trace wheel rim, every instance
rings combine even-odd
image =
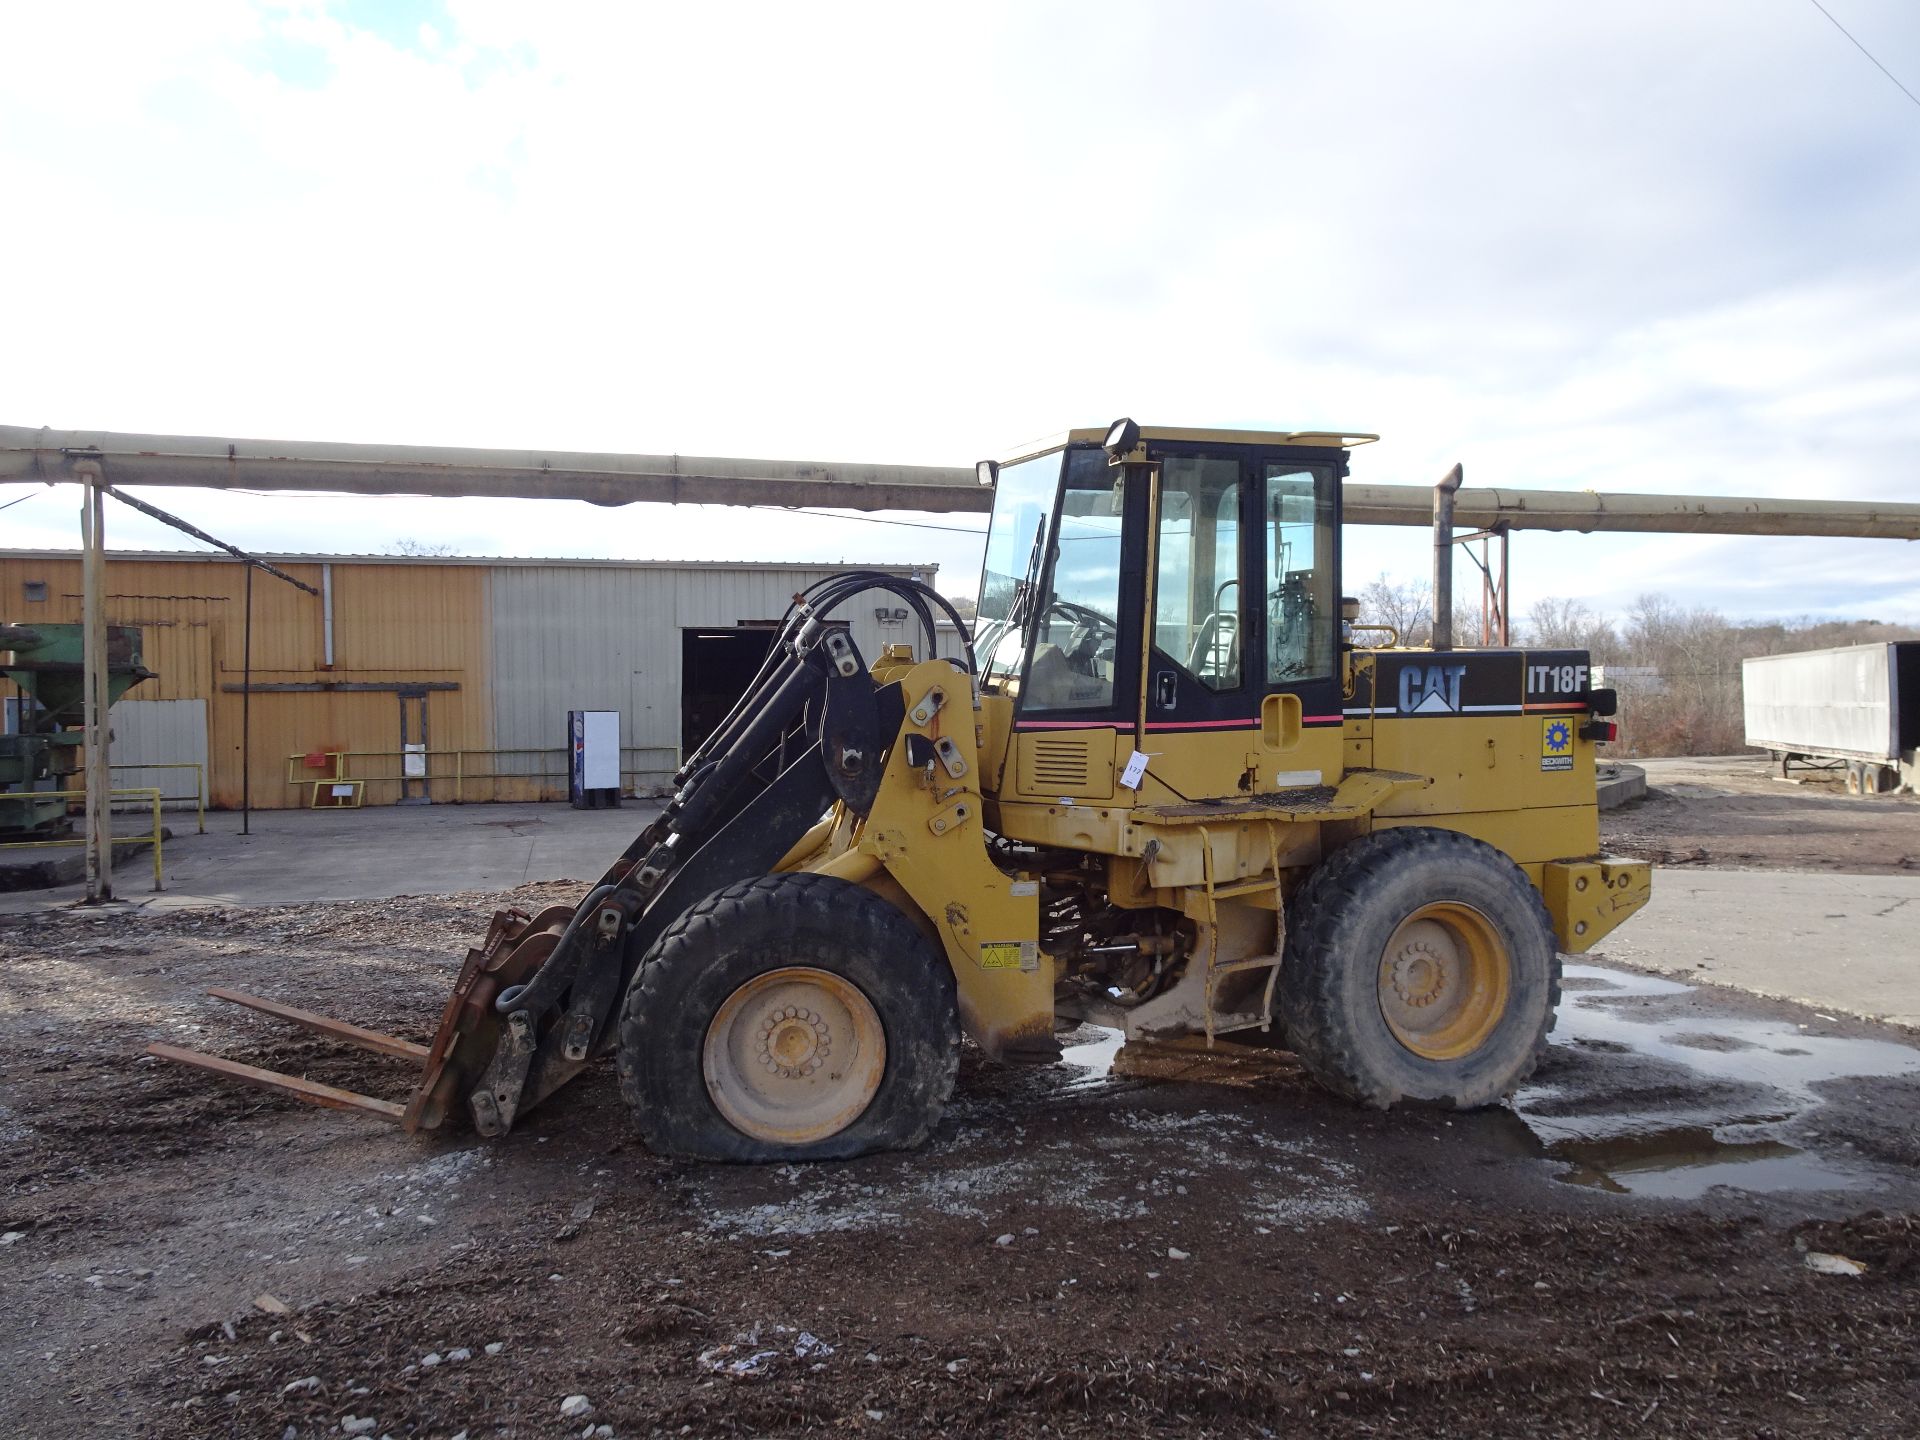
[[[838,974],[812,967],[787,967],[760,974],[738,987],[719,1008],[709,1026],[703,1050],[703,1066],[708,1093],[723,1116],[746,1135],[766,1141],[791,1144],[820,1140],[845,1129],[863,1114],[879,1088],[886,1066],[886,1042],[878,1012],[858,988]]]
[[[1473,1053],[1486,1041],[1506,1011],[1511,983],[1508,949],[1489,918],[1464,903],[1442,902],[1422,906],[1403,921],[1388,941],[1379,966],[1379,1002],[1383,1016],[1398,1041],[1415,1054],[1435,1061],[1457,1060]]]

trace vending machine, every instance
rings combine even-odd
[[[619,711],[571,710],[568,714],[569,795],[573,808],[619,807],[621,801],[620,778],[620,715]]]

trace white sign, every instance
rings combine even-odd
[[[1130,790],[1137,790],[1146,772],[1150,758],[1147,753],[1133,750],[1119,778],[1119,785]]]

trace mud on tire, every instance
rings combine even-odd
[[[620,1022],[618,1062],[622,1093],[649,1148],[663,1154],[710,1160],[754,1162],[835,1159],[919,1145],[931,1132],[952,1092],[958,1063],[959,1030],[954,980],[946,960],[906,914],[869,890],[832,877],[802,873],[767,876],[729,886],[692,907],[647,951],[629,988]],[[852,1006],[884,1033],[884,1065],[870,1099],[832,1133],[801,1140],[749,1133],[724,1115],[707,1068],[718,1052],[708,1041],[718,1016],[740,1013],[738,994],[785,970],[818,978],[830,1007],[835,994],[858,992]],[[835,1067],[848,1060],[846,1039],[821,1033],[840,1042]]]
[[[1338,1094],[1383,1109],[1407,1099],[1469,1108],[1493,1104],[1522,1084],[1544,1051],[1560,996],[1560,960],[1549,914],[1538,892],[1509,856],[1458,831],[1398,826],[1356,839],[1326,860],[1297,895],[1281,974],[1279,1003],[1289,1043],[1313,1077]],[[1449,907],[1485,935],[1499,999],[1486,1004],[1484,1030],[1457,1054],[1439,1058],[1417,1052],[1389,1022],[1387,1008],[1398,980],[1387,950],[1404,926],[1433,907]]]

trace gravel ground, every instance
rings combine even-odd
[[[1645,798],[1601,814],[1602,840],[1610,852],[1666,865],[1695,864],[1718,868],[1826,870],[1865,874],[1920,874],[1920,795],[1849,796],[1833,773],[1795,769],[1791,783],[1777,778],[1777,767],[1760,754],[1739,756],[1636,760],[1647,772],[1649,792]]]
[[[406,1064],[337,1047],[203,997],[223,981],[420,1040],[498,895],[158,914],[61,913],[0,919],[0,1135],[6,1142],[0,1237],[0,1346],[14,1434],[278,1437],[877,1433],[1131,1435],[1908,1435],[1915,1409],[1920,1056],[1907,1035],[1593,964],[1576,970],[1550,1059],[1513,1106],[1474,1115],[1358,1111],[1315,1090],[1283,1051],[1120,1049],[1091,1029],[1071,1037],[1073,1065],[1011,1071],[964,1056],[959,1096],[924,1150],[815,1167],[710,1167],[658,1160],[631,1138],[610,1070],[590,1072],[496,1144],[462,1134],[413,1140],[367,1117],[309,1108],[141,1056],[159,1038],[398,1099]],[[575,893],[550,885],[509,892],[523,906]],[[1810,1269],[1830,1253],[1865,1266],[1859,1275]]]

